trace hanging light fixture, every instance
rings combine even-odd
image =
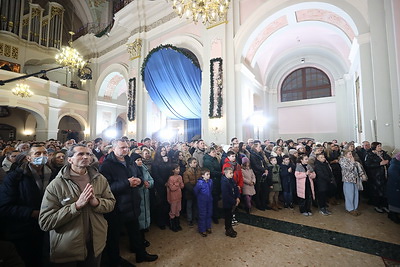
[[[211,25],[226,22],[226,19],[229,6],[230,0],[169,0],[172,4],[173,8],[181,18],[184,16],[188,19],[192,19],[195,25],[200,19],[204,25]]]
[[[33,94],[33,92],[29,89],[29,85],[23,83],[21,84],[17,84],[15,88],[12,89],[12,93],[17,96],[19,96],[23,98],[27,97],[31,97]]]
[[[72,30],[68,33],[71,35],[71,39],[69,42],[69,46],[65,46],[61,48],[61,52],[55,55],[56,62],[63,66],[68,68],[71,70],[80,69],[84,67],[86,63],[83,59],[82,57],[76,49],[72,48],[72,36],[75,34]]]

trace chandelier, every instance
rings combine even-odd
[[[12,89],[12,93],[17,96],[19,96],[23,98],[27,97],[31,97],[33,94],[33,92],[29,89],[29,85],[25,84],[17,84],[15,88]]]
[[[185,15],[187,19],[192,19],[195,24],[201,19],[204,25],[209,24],[214,24],[226,22],[226,16],[228,11],[230,0],[168,0],[172,2],[173,9],[176,11],[180,18]]]
[[[72,37],[75,33],[71,31],[69,33],[71,36],[71,41],[69,41],[69,46],[65,46],[61,48],[61,52],[55,55],[56,62],[65,67],[69,68],[70,70],[75,69],[79,69],[83,68],[86,64],[82,57],[77,50],[71,47],[72,41]]]

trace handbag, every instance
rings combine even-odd
[[[368,180],[368,179],[360,163],[359,162],[355,162],[357,173],[357,177],[356,181],[357,187],[359,191],[363,191],[363,186],[362,182],[364,182]]]

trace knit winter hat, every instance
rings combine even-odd
[[[304,145],[300,144],[298,145],[297,145],[296,149],[298,150],[304,147]]]
[[[138,158],[142,158],[142,156],[141,155],[136,153],[132,153],[131,156],[132,161],[136,161]]]
[[[400,161],[400,152],[396,154],[395,158],[399,161]]]
[[[250,158],[244,157],[242,159],[242,164],[247,163],[245,162],[249,163],[250,162],[249,159]]]
[[[289,152],[290,155],[292,155],[296,153],[298,151],[295,149],[290,149]]]

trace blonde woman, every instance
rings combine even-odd
[[[342,157],[340,157],[339,162],[341,169],[342,173],[343,189],[345,200],[345,208],[347,212],[354,216],[358,216],[361,214],[358,210],[359,198],[359,191],[363,190],[362,185],[362,181],[367,179],[364,171],[360,163],[356,161],[351,150],[345,150]]]

